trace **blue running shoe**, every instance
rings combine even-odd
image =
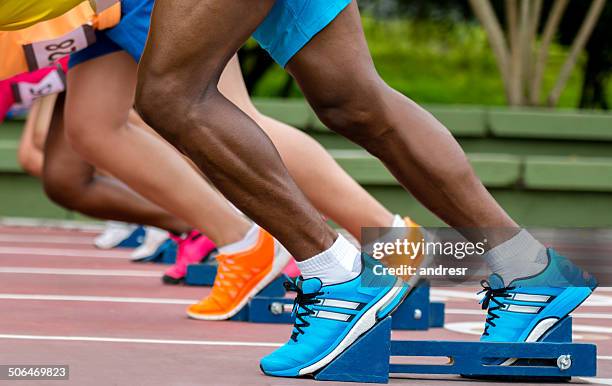
[[[481,283],[485,294],[481,302],[483,309],[489,309],[485,324],[485,328],[480,340],[484,342],[536,342],[542,339],[561,320],[567,316],[590,296],[597,285],[596,279],[575,265],[566,258],[558,254],[552,249],[548,249],[548,263],[546,268],[540,273],[534,276],[515,280],[506,286],[500,276],[496,274],[491,275],[488,281],[484,280]],[[511,365],[516,362],[516,358],[493,359],[491,361],[501,365]]]
[[[313,374],[324,367],[343,352],[362,335],[395,310],[409,292],[409,286],[398,278],[387,275],[373,275],[371,259],[366,255],[362,255],[362,272],[355,279],[339,284],[323,286],[319,279],[313,278],[305,280],[300,277],[294,282],[287,282],[287,289],[297,292],[294,308],[295,323],[289,342],[261,360],[260,367],[266,375],[284,377],[295,377]]]

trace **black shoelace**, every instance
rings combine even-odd
[[[320,303],[317,297],[323,294],[322,292],[318,292],[309,294],[305,294],[301,288],[296,285],[294,281],[288,281],[284,283],[285,290],[297,293],[292,312],[292,316],[295,317],[294,328],[291,338],[294,342],[297,342],[299,335],[304,334],[303,328],[310,326],[310,323],[303,318],[307,317],[315,313],[309,306]]]
[[[491,326],[496,327],[495,320],[500,317],[494,312],[502,308],[503,304],[496,298],[508,298],[512,296],[508,292],[516,287],[506,287],[495,289],[491,288],[490,283],[486,280],[482,280],[480,283],[483,289],[477,294],[486,293],[480,303],[482,304],[482,309],[488,309],[483,336],[489,336],[488,330]],[[494,305],[489,306],[492,301]]]

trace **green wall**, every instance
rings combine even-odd
[[[469,106],[428,106],[429,110],[449,128],[466,152],[479,177],[496,198],[520,223],[530,226],[612,226],[612,114],[586,111],[526,109],[518,110]],[[425,225],[440,224],[437,220],[400,187],[379,162],[351,143],[325,128],[302,100],[260,100],[255,101],[262,112],[300,128],[314,137],[328,149],[341,166],[377,198],[393,211],[412,216]],[[16,152],[22,121],[12,121],[0,125],[0,216],[60,218],[81,218],[55,206],[46,199],[38,181],[22,173],[16,161]]]

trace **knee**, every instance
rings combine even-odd
[[[182,150],[182,144],[186,141],[185,137],[191,132],[195,124],[193,111],[198,109],[198,126],[202,125],[202,117],[207,117],[206,110],[209,105],[210,95],[218,90],[214,87],[210,87],[205,83],[203,88],[200,84],[195,92],[194,85],[185,83],[174,76],[148,76],[144,73],[139,79],[135,102],[135,107],[141,118],[161,136],[180,150]]]
[[[101,138],[109,133],[109,132],[102,127],[100,127],[106,123],[95,120],[93,121],[84,116],[79,115],[82,112],[77,112],[65,119],[64,128],[64,132],[67,140],[70,145],[78,154],[87,159],[89,154],[94,154],[99,147]]]
[[[37,177],[41,175],[42,171],[42,156],[39,150],[31,147],[25,148],[20,147],[18,153],[18,161],[23,170],[30,175]]]
[[[340,91],[335,95],[331,95],[321,101],[313,102],[313,107],[321,122],[331,129],[358,143],[370,142],[384,136],[393,129],[387,103],[390,91],[382,81],[373,83],[361,87],[357,90]]]
[[[45,165],[42,178],[44,191],[47,196],[51,201],[64,208],[71,210],[78,210],[79,206],[79,200],[81,196],[80,181],[65,174],[65,172],[61,168],[54,165]]]

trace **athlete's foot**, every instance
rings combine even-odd
[[[103,233],[97,236],[94,240],[94,244],[97,248],[104,249],[111,249],[116,247],[133,233],[137,229],[136,225],[113,221],[107,221],[105,229]]]
[[[145,227],[145,236],[144,241],[141,246],[137,248],[132,252],[131,257],[132,261],[138,261],[145,260],[149,257],[155,254],[166,240],[168,240],[169,236],[167,231],[158,228],[152,227]]]
[[[485,294],[481,302],[484,309],[488,309],[484,332],[481,337],[482,342],[536,342],[545,337],[547,333],[589,297],[597,285],[595,278],[582,270],[564,257],[559,255],[552,249],[548,249],[548,264],[542,272],[534,276],[515,280],[506,285],[498,274],[491,275],[488,281],[482,281]],[[493,362],[504,365],[510,365],[517,361],[513,358],[493,359]]]
[[[362,273],[354,279],[343,283],[323,286],[318,277],[304,280],[300,277],[290,286],[297,294],[294,309],[295,322],[293,331],[289,341],[283,346],[261,360],[260,367],[265,374],[273,376],[294,377],[311,374],[327,365],[360,337],[397,308],[408,292],[409,286],[398,278],[391,276],[378,276],[373,274],[371,258],[362,260]]]
[[[204,235],[195,230],[183,237],[173,236],[170,237],[177,243],[177,254],[175,264],[164,273],[162,280],[165,284],[180,284],[183,280],[186,274],[188,265],[200,263],[208,257],[216,248],[214,243]]]
[[[188,316],[195,319],[208,320],[223,320],[231,318],[236,314],[260,291],[275,279],[283,270],[289,261],[291,255],[272,236],[260,228],[257,244],[251,249],[231,255],[218,255],[216,258],[218,262],[218,271],[210,294],[198,303],[189,307],[187,311]]]

